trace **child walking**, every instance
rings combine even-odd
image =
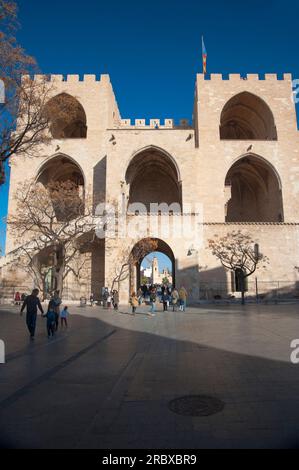
[[[53,337],[55,333],[56,329],[56,322],[55,307],[53,302],[51,301],[50,300],[47,313],[42,316],[46,318],[47,318],[47,330],[48,338]]]
[[[130,303],[132,307],[132,314],[135,315],[137,306],[138,306],[138,299],[135,292],[133,292],[130,299]]]
[[[66,305],[62,311],[61,310],[60,316],[61,322],[61,326],[62,328],[64,324],[67,329],[68,325],[67,320],[69,313],[68,308]]]

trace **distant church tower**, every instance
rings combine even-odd
[[[157,257],[154,257],[152,263],[152,283],[154,284],[158,284],[160,281],[159,267],[159,263]]]

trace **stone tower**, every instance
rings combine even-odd
[[[66,280],[65,297],[71,300],[92,292],[99,297],[102,287],[111,284],[124,249],[133,250],[141,241],[154,235],[144,224],[152,202],[171,206],[172,221],[176,222],[182,219],[187,213],[200,229],[200,237],[175,236],[171,233],[157,234],[157,250],[171,258],[174,282],[177,287],[184,284],[189,292],[189,297],[195,301],[220,295],[226,297],[236,292],[230,273],[223,269],[207,247],[209,239],[236,229],[249,234],[259,245],[260,251],[268,256],[270,264],[257,272],[260,293],[265,296],[298,294],[299,276],[297,268],[299,255],[298,233],[299,193],[299,140],[294,102],[292,100],[292,77],[286,74],[280,78],[273,74],[263,76],[230,74],[227,78],[218,73],[206,77],[199,73],[196,77],[192,124],[184,119],[177,123],[168,118],[161,122],[157,119],[146,120],[142,118],[133,121],[121,118],[109,76],[52,76],[53,99],[72,99],[77,101],[78,117],[75,126],[51,127],[53,140],[33,160],[26,157],[12,158],[8,216],[15,211],[15,193],[19,182],[34,180],[46,186],[49,179],[75,178],[81,188],[81,194],[92,193],[95,202],[121,200],[127,209],[126,218],[130,220],[137,215],[135,203],[143,203],[145,210],[138,213],[140,229],[134,237],[99,241],[84,255],[88,258],[84,279],[78,280],[70,274]],[[8,228],[6,254],[0,263],[2,280],[8,285],[17,283],[20,289],[30,283],[27,276],[14,268],[13,257],[16,241]],[[130,279],[121,284],[121,302],[127,302],[130,284],[137,283],[136,265],[131,268]],[[165,226],[166,218],[165,208],[158,206],[158,225]],[[250,280],[248,295],[254,295],[254,287]],[[200,211],[202,219],[196,219]]]
[[[158,258],[155,256],[152,261],[152,283],[155,284],[159,284],[160,282],[160,278],[159,265]]]

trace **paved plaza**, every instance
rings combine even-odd
[[[47,339],[45,321],[39,315],[35,342],[30,342],[25,325],[25,317],[20,318],[17,307],[0,307],[0,337],[6,344],[6,364],[0,366],[0,426],[1,446],[13,448],[132,448],[156,449],[160,448],[299,448],[299,366],[290,363],[290,342],[299,336],[299,305],[288,305],[207,305],[189,309],[186,313],[158,312],[155,318],[147,316],[145,307],[135,316],[129,315],[129,308],[121,308],[119,314],[96,307],[71,307],[70,328],[59,332],[54,339]],[[178,415],[169,409],[169,402],[175,398],[188,395],[206,395],[224,401],[224,410],[212,415],[195,417]]]

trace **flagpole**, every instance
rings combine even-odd
[[[207,72],[207,52],[205,47],[203,35],[202,36],[202,54],[203,70],[203,71],[204,76]]]

